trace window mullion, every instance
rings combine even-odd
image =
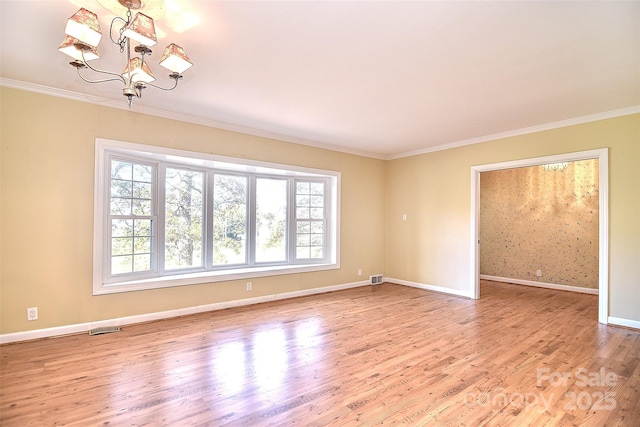
[[[104,228],[106,248],[103,253],[103,260],[104,264],[103,273],[103,283],[108,281],[111,277],[112,265],[112,243],[112,224],[113,216],[111,213],[110,203],[111,199],[111,155],[105,155],[104,158],[104,202],[103,211],[105,220]]]
[[[287,229],[288,234],[287,243],[288,249],[287,254],[288,256],[287,263],[295,263],[297,259],[296,255],[297,245],[297,229],[296,206],[296,179],[292,178],[288,178],[288,189],[289,193],[287,211],[288,209],[287,222],[288,220]]]
[[[157,219],[155,223],[156,227],[156,238],[153,243],[156,265],[156,270],[158,274],[164,274],[165,268],[165,240],[166,194],[165,182],[166,178],[166,165],[160,163],[157,168],[157,182],[155,196],[157,202],[155,206],[155,213]]]
[[[327,261],[332,257],[331,250],[333,246],[332,236],[333,234],[330,229],[331,227],[335,227],[335,225],[331,219],[331,212],[333,211],[332,200],[332,187],[329,180],[325,178],[324,197],[325,208],[324,215],[324,260]]]
[[[215,189],[214,182],[215,170],[207,170],[204,193],[205,197],[204,202],[205,209],[204,216],[205,225],[204,236],[204,266],[205,270],[212,270],[213,268],[214,220],[214,193]]]
[[[256,231],[257,227],[256,226],[256,176],[252,174],[248,176],[248,201],[247,224],[247,261],[249,268],[255,265],[256,244],[257,240]]]

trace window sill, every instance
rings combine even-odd
[[[256,268],[249,268],[201,272],[151,278],[132,281],[127,281],[103,284],[99,283],[94,284],[94,290],[93,295],[100,295],[162,288],[229,281],[289,274],[303,273],[335,269],[340,267],[338,263],[321,264],[273,266]]]

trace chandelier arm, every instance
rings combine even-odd
[[[124,84],[126,85],[127,83],[125,79],[119,74],[112,72],[104,70],[101,70],[93,67],[86,62],[84,62],[87,68],[88,68],[95,72],[110,75],[117,77],[118,78],[105,79],[101,80],[91,81],[88,80],[83,78],[83,81],[84,80],[91,83],[96,83],[106,81],[120,81]],[[78,70],[79,75],[82,77],[79,72]]]
[[[77,72],[80,78],[84,81],[90,83],[100,83],[112,81],[118,81],[122,82],[123,78],[122,77],[118,75],[119,78],[114,78],[95,80],[90,80],[86,78],[81,74],[80,69],[81,68],[77,68]]]
[[[145,83],[145,86],[152,86],[152,87],[166,91],[170,91],[176,88],[178,84],[178,80],[183,77],[180,75],[175,77],[171,76],[170,76],[173,80],[174,78],[174,83],[173,87],[167,88],[162,87],[154,84],[152,83]]]
[[[102,70],[92,67],[89,63],[84,57],[84,49],[82,52],[82,61],[85,66],[95,72],[110,75],[116,76],[118,79],[111,78],[113,79],[107,79],[95,81],[90,81],[83,78],[78,69],[78,74],[86,81],[92,83],[96,83],[106,81],[112,81],[119,80],[126,85],[127,81],[120,74],[104,70]]]

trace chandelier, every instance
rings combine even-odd
[[[119,46],[121,54],[126,54],[126,66],[123,72],[119,73],[102,70],[90,65],[90,61],[99,59],[97,48],[102,36],[97,15],[83,7],[69,19],[65,29],[66,37],[58,49],[74,59],[70,64],[76,69],[81,79],[89,83],[100,83],[112,81],[119,81],[124,84],[123,95],[127,97],[130,108],[133,97],[141,98],[143,90],[148,86],[167,91],[173,90],[177,87],[179,80],[183,78],[182,73],[193,65],[189,58],[181,47],[174,43],[168,44],[158,64],[172,72],[168,77],[173,80],[173,85],[165,88],[154,84],[155,78],[145,58],[151,55],[151,47],[157,43],[154,22],[151,17],[141,12],[132,17],[132,10],[140,9],[142,5],[141,0],[118,0],[119,3],[127,9],[126,19],[116,16],[112,21],[110,27],[110,38],[113,43]],[[111,77],[94,80],[86,78],[83,74],[85,69]],[[138,44],[133,48],[133,56],[131,42]],[[118,38],[113,38],[115,32]]]

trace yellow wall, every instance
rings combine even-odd
[[[196,306],[231,300],[359,281],[375,274],[462,291],[468,290],[470,273],[470,166],[569,152],[610,147],[610,315],[640,322],[640,115],[622,117],[389,161],[384,161],[268,139],[6,88],[0,88],[1,116],[0,193],[0,334],[40,329]],[[341,171],[342,175],[341,220],[341,269],[254,279],[252,293],[244,291],[245,281],[225,282],[98,296],[92,296],[92,255],[94,142],[96,137],[286,164]],[[26,307],[39,306],[40,321],[26,322]],[[363,277],[357,277],[357,268],[363,269]]]
[[[480,179],[480,211],[479,228],[480,242],[480,274],[515,279],[598,289],[599,212],[598,160],[591,159],[562,163],[563,169],[546,170],[544,166],[533,166],[483,172]],[[541,277],[536,276],[536,269],[541,271]]]
[[[508,138],[389,161],[387,165],[387,276],[408,281],[464,291],[469,289],[471,261],[470,237],[471,171],[472,166],[609,147],[609,246],[610,316],[636,321],[640,321],[640,114],[621,117]],[[407,213],[407,221],[402,221],[402,213]]]
[[[385,272],[384,238],[385,211],[371,206],[385,206],[385,161],[263,138],[37,94],[0,87],[2,127],[1,132],[1,231],[0,333],[5,334],[183,308],[232,300],[367,280],[369,275]],[[96,137],[300,166],[340,171],[342,175],[341,222],[341,269],[252,279],[253,292],[245,291],[245,281],[223,282],[99,296],[92,296],[92,258],[94,146]],[[26,322],[26,307],[39,307],[39,321]],[[364,275],[357,277],[357,269],[362,269]]]

